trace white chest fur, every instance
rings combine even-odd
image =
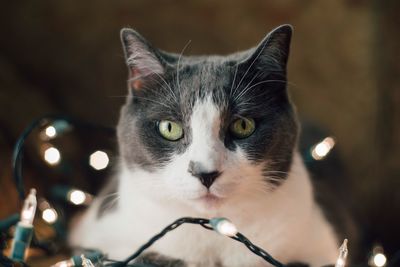
[[[204,217],[221,216],[229,218],[238,228],[245,235],[256,244],[263,248],[277,259],[285,263],[292,261],[306,262],[314,266],[320,266],[333,263],[337,255],[337,247],[338,243],[331,227],[324,218],[319,208],[315,203],[309,178],[299,155],[295,154],[294,163],[287,181],[270,194],[263,197],[258,196],[254,197],[248,196],[233,199],[224,205],[220,209],[200,214],[188,206],[165,200],[161,201],[150,196],[157,192],[150,192],[145,188],[135,184],[135,179],[128,177],[127,172],[122,172],[120,178],[119,192],[120,196],[118,209],[112,211],[99,219],[96,218],[98,202],[92,206],[71,236],[71,244],[83,247],[100,249],[108,254],[110,258],[122,259],[133,253],[136,249],[164,227],[176,219],[183,216]],[[243,245],[228,238],[194,225],[184,225],[167,235],[149,249],[174,258],[183,259],[192,266],[212,266],[219,262],[224,266],[268,266],[262,260],[252,253]]]

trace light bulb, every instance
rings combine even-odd
[[[83,191],[75,189],[74,189],[70,191],[68,195],[68,198],[70,202],[76,205],[81,205],[85,203],[86,199],[87,198],[85,193]]]
[[[82,262],[82,267],[95,267],[91,260],[87,258],[82,254],[81,256]]]
[[[317,144],[311,149],[311,153],[312,157],[316,160],[321,160],[326,157],[335,144],[335,140],[331,137],[326,137],[324,140]]]
[[[29,194],[25,200],[21,213],[21,218],[16,227],[12,243],[11,248],[10,258],[16,261],[24,261],[32,238],[33,232],[33,222],[37,206],[36,193],[36,189],[31,189]]]
[[[59,163],[61,159],[61,155],[59,151],[59,150],[54,147],[48,147],[44,152],[44,158],[47,163],[51,165],[55,165]]]
[[[96,151],[90,155],[89,162],[90,166],[94,168],[96,170],[100,170],[104,169],[108,166],[109,162],[109,158],[107,154],[107,153],[104,152],[99,150],[97,151]]]
[[[383,267],[386,263],[387,259],[385,255],[382,253],[379,253],[375,254],[373,258],[373,262],[375,265],[375,266],[379,267]]]
[[[51,266],[52,267],[73,267],[75,266],[74,262],[70,259],[69,260],[65,260],[57,263]]]
[[[223,235],[229,236],[231,237],[235,236],[238,232],[238,231],[235,225],[227,219],[225,218],[212,218],[210,221],[210,223],[214,230]]]
[[[47,209],[43,210],[42,215],[43,220],[50,224],[51,224],[57,221],[58,217],[58,215],[55,209],[51,208],[45,208]]]
[[[335,267],[344,267],[345,265],[348,253],[347,245],[348,241],[349,240],[345,239],[344,240],[342,244],[339,249],[339,256],[336,262]]]
[[[35,189],[31,189],[29,194],[27,198],[25,199],[23,207],[21,213],[21,221],[20,219],[21,224],[29,226],[32,225],[36,210],[37,206],[36,194],[36,190]]]
[[[47,137],[51,138],[56,137],[57,133],[56,128],[53,126],[49,126],[45,129],[45,133]]]

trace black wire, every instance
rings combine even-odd
[[[180,226],[185,223],[198,224],[208,230],[215,230],[209,225],[210,221],[208,219],[198,218],[185,217],[178,219],[166,227],[160,232],[154,236],[147,242],[138,249],[135,253],[130,256],[125,260],[121,262],[113,261],[105,266],[120,267],[124,267],[129,266],[128,264],[142,254],[144,251],[169,232],[172,231]],[[246,237],[242,233],[237,233],[236,236],[229,237],[246,245],[247,248],[255,254],[259,256],[272,265],[278,267],[285,267],[285,265],[281,263],[265,251],[259,247],[255,245]]]
[[[157,241],[164,236],[169,232],[175,229],[185,223],[195,224],[199,224],[206,228],[207,229],[211,228],[212,229],[211,227],[207,227],[204,225],[209,223],[209,219],[195,218],[188,217],[185,217],[178,219],[166,227],[160,232],[154,236],[147,242],[138,249],[135,253],[130,256],[125,260],[121,262],[111,264],[110,266],[117,267],[127,266],[129,263],[140,255],[148,248]]]
[[[282,267],[286,266],[275,259],[268,253],[264,250],[257,246],[252,243],[249,239],[239,232],[236,235],[237,239],[234,239],[237,241],[242,243],[251,251],[255,254],[259,256],[274,266],[278,267]]]

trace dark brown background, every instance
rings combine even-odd
[[[339,150],[349,171],[357,208],[356,212],[369,242],[381,242],[390,254],[400,247],[400,196],[398,192],[400,184],[400,62],[398,53],[400,45],[399,22],[400,2],[395,0],[380,1],[352,0],[323,1],[313,0],[298,1],[290,0],[258,1],[149,1],[145,0],[129,1],[44,1],[1,1],[0,17],[0,217],[19,209],[10,175],[10,154],[15,140],[26,125],[34,118],[49,113],[64,113],[105,125],[115,125],[123,98],[117,97],[125,94],[126,71],[119,39],[119,28],[127,26],[135,28],[158,47],[179,53],[187,42],[192,40],[186,54],[228,53],[254,46],[272,28],[284,23],[291,23],[295,29],[289,66],[290,91],[300,114],[312,120],[336,136]],[[28,184],[36,184],[35,180],[28,175]]]

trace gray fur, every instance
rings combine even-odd
[[[226,148],[233,151],[240,147],[246,152],[248,159],[256,163],[265,163],[265,177],[275,177],[270,183],[277,185],[286,178],[291,164],[292,155],[297,139],[297,121],[286,90],[286,67],[292,28],[284,24],[266,36],[256,48],[226,56],[186,56],[169,53],[155,49],[138,33],[129,29],[122,30],[121,35],[130,75],[128,83],[129,93],[126,103],[122,109],[118,129],[119,146],[123,161],[131,168],[139,166],[150,171],[168,164],[173,154],[184,153],[191,142],[191,131],[189,125],[192,109],[195,102],[209,95],[222,112],[220,137]],[[184,129],[184,135],[182,139],[173,142],[163,139],[156,130],[157,121],[165,119],[181,122]],[[250,137],[243,139],[234,138],[228,131],[229,124],[236,118],[241,116],[253,118],[256,122],[256,129]],[[156,69],[155,73],[148,72],[149,68]],[[141,51],[140,55],[132,54]]]

